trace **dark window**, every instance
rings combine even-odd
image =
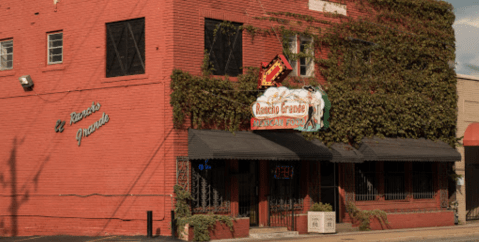
[[[225,161],[192,161],[192,182],[191,191],[193,199],[192,204],[193,212],[197,212],[201,213],[208,212],[228,212],[230,208],[229,203],[229,194],[226,189],[226,184],[228,180],[225,176]]]
[[[349,65],[348,71],[350,77],[359,77],[369,74],[363,71],[369,68],[360,68],[371,64],[371,54],[376,44],[374,43],[363,40],[349,37],[349,61],[348,59]]]
[[[209,57],[214,70],[213,75],[222,75],[237,76],[242,73],[242,32],[241,28],[242,24],[226,22],[222,25],[223,21],[210,19],[205,19],[205,48]]]
[[[375,200],[377,195],[378,195],[378,191],[376,179],[376,162],[365,162],[361,164],[355,164],[355,183],[356,201],[366,201]]]
[[[145,74],[145,21],[144,17],[139,19],[136,19],[106,24],[107,48],[106,73],[106,77],[127,76],[125,75]]]
[[[385,193],[385,200],[398,200],[406,198],[405,181],[405,162],[384,162],[384,171]]]
[[[413,198],[418,199],[433,198],[434,196],[433,179],[432,162],[413,162]]]

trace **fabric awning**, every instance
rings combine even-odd
[[[479,146],[479,123],[471,123],[467,128],[464,134],[463,143],[464,146]]]
[[[373,137],[375,138],[365,138],[360,145],[359,150],[364,156],[364,161],[419,161],[442,162],[446,162],[461,161],[461,155],[453,148],[447,144],[441,141],[435,141],[427,140],[423,138],[419,139],[383,138]]]
[[[218,130],[199,130],[189,129],[188,134],[188,156],[190,160],[199,159],[223,159],[256,160],[313,160],[317,161],[324,160],[332,160],[333,156],[332,152],[323,144],[319,140],[308,141],[299,133],[294,133],[267,131],[258,131],[252,132],[242,131],[238,131],[233,134],[231,132]]]
[[[349,145],[344,143],[335,143],[330,147],[333,154],[333,158],[330,162],[337,163],[362,163],[364,160],[364,156],[360,152]]]

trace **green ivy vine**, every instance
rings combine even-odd
[[[387,226],[389,223],[386,212],[377,209],[373,210],[362,210],[356,207],[354,203],[350,202],[348,202],[346,206],[346,210],[352,219],[357,221],[360,223],[359,228],[362,231],[370,230],[370,225],[371,219],[377,219],[380,223],[383,226]]]
[[[217,222],[227,225],[233,232],[233,222],[234,218],[225,215],[205,214],[198,214],[192,215],[189,206],[187,202],[193,200],[191,194],[180,185],[174,185],[174,191],[176,195],[176,200],[175,209],[176,219],[177,233],[179,237],[184,236],[185,225],[193,226],[194,230],[194,241],[210,241],[209,233],[214,228]]]
[[[313,58],[316,68],[324,78],[323,88],[327,93],[332,105],[330,112],[330,129],[312,133],[303,133],[307,138],[317,138],[329,145],[336,142],[357,144],[365,137],[377,136],[382,137],[422,138],[444,141],[454,147],[457,143],[456,132],[457,106],[456,73],[448,64],[455,61],[455,38],[452,26],[455,17],[451,5],[442,1],[428,0],[368,0],[364,1],[346,0],[341,2],[354,4],[363,14],[357,18],[330,13],[323,13],[329,20],[318,19],[311,16],[287,12],[268,12],[269,17],[256,17],[256,21],[275,22],[274,27],[264,23],[263,27],[247,25],[241,27],[253,37],[258,34],[269,35],[278,33],[282,39],[283,53],[292,61],[302,58]],[[248,128],[251,115],[248,105],[254,102],[259,93],[250,91],[255,89],[258,76],[258,69],[246,69],[244,75],[238,76],[238,82],[232,82],[226,78],[214,78],[207,72],[201,76],[195,76],[175,69],[171,75],[172,81],[171,105],[174,109],[175,127],[180,128],[185,120],[185,112],[191,118],[193,126],[197,128],[215,128],[233,131]],[[313,40],[313,44],[303,52],[293,53],[288,49],[289,42],[292,36],[308,36]],[[320,83],[320,77],[309,78],[289,77],[282,84],[289,87],[296,87],[306,83],[316,85]],[[318,52],[328,52],[328,58],[318,58]]]

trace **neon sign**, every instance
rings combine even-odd
[[[199,164],[198,168],[202,171],[203,170],[211,170],[211,166],[207,165],[208,161],[208,159],[206,160],[204,166],[203,164]]]
[[[294,167],[292,166],[276,166],[276,167],[273,174],[275,179],[293,179],[294,173]]]

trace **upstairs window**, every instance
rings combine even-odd
[[[56,33],[48,34],[48,64],[58,64],[63,62],[63,34],[62,32],[58,32]]]
[[[300,36],[299,38],[296,36],[289,38],[288,48],[293,56],[286,56],[293,70],[291,73],[292,76],[310,77],[314,76],[314,47],[312,38],[305,36]]]
[[[209,57],[210,62],[213,66],[213,75],[226,75],[234,77],[242,73],[242,31],[241,26],[243,25],[239,23],[224,22],[219,20],[209,19],[205,19],[205,48]]]
[[[369,68],[363,68],[366,66],[370,66],[372,62],[371,56],[376,44],[372,42],[367,41],[350,37],[348,37],[349,43],[348,57],[345,61],[349,66],[348,71],[350,77],[371,77],[371,72],[370,74]]]
[[[8,40],[6,41],[1,41],[0,44],[0,70],[8,70],[13,68],[13,40]]]
[[[109,23],[106,24],[107,49],[106,58],[106,77],[111,77],[133,75],[145,73],[145,18],[140,18],[131,20]]]

